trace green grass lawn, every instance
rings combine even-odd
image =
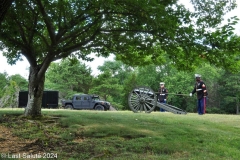
[[[228,115],[208,114],[200,116],[195,113],[189,113],[186,115],[178,115],[166,112],[153,112],[149,114],[141,113],[134,113],[130,111],[119,111],[113,112],[66,110],[41,110],[44,116],[40,119],[34,119],[28,120],[22,116],[23,110],[6,110],[0,110],[0,125],[4,125],[15,129],[14,134],[19,137],[34,139],[39,139],[39,143],[47,150],[57,153],[59,159],[98,159],[131,160],[140,160],[144,159],[149,160],[154,160],[158,159],[163,160],[175,159],[182,160],[188,159],[197,160],[207,159],[212,160],[237,160],[240,156],[240,115]]]

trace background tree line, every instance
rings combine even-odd
[[[57,63],[52,63],[47,71],[46,76],[45,90],[59,90],[59,99],[69,99],[72,95],[77,93],[96,94],[100,95],[102,99],[109,101],[117,108],[120,110],[128,110],[128,94],[135,86],[146,86],[151,88],[155,91],[158,91],[159,83],[162,81],[166,83],[166,87],[169,91],[168,103],[185,110],[188,112],[196,112],[196,97],[190,97],[189,94],[193,89],[195,81],[194,74],[197,73],[201,74],[207,86],[207,90],[209,95],[207,101],[207,113],[220,113],[235,114],[237,111],[237,106],[239,105],[240,81],[240,73],[232,73],[226,70],[210,65],[207,63],[201,65],[193,71],[178,71],[171,62],[158,66],[153,64],[140,67],[132,67],[122,63],[121,61],[105,61],[103,65],[98,67],[100,73],[97,77],[92,76],[92,70],[82,62],[76,59],[71,59],[67,58]],[[17,107],[17,98],[19,90],[27,90],[28,83],[27,80],[19,75],[8,76],[7,73],[0,73],[0,85],[1,89],[0,93],[1,103],[1,107]]]

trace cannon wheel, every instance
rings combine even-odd
[[[137,87],[131,91],[129,95],[128,100],[129,107],[130,107],[132,111],[136,113],[145,111],[145,113],[149,113],[153,111],[155,109],[157,102],[157,96],[151,88],[147,87]]]

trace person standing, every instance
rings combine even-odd
[[[167,101],[168,91],[166,87],[165,89],[165,83],[164,82],[160,82],[160,87],[158,91],[159,95],[158,93],[158,101],[161,103],[165,103],[163,104],[167,103]],[[160,108],[160,111],[162,112],[166,111],[164,109]]]
[[[201,80],[201,75],[199,74],[195,74],[195,76],[196,82],[193,90],[190,94],[191,97],[195,92],[197,95],[197,100],[198,114],[201,115],[205,114],[206,104],[206,100],[207,92],[205,83]]]

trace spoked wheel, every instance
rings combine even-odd
[[[134,89],[130,92],[128,99],[128,102],[129,106],[133,112],[137,113],[140,112],[144,111],[145,113],[149,113],[154,110],[155,106],[156,108],[157,101],[157,97],[153,90],[151,88],[147,87],[138,87]]]

